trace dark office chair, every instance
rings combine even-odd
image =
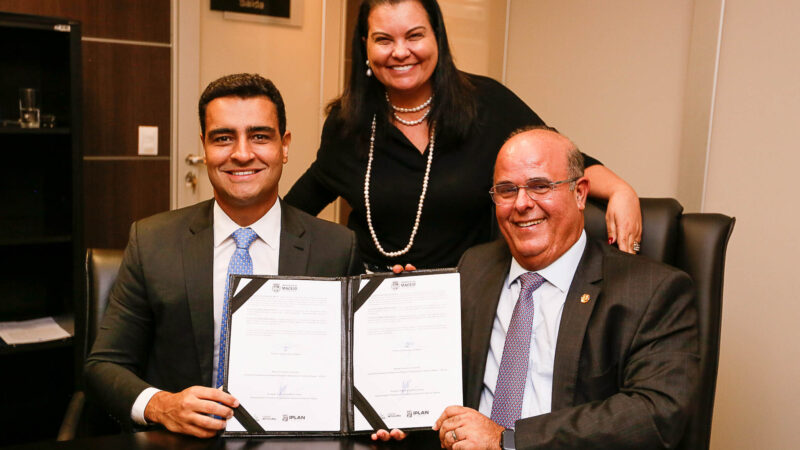
[[[697,292],[700,350],[700,387],[684,437],[678,448],[696,450],[709,448],[719,354],[723,280],[726,249],[736,219],[720,214],[701,213],[683,214],[683,207],[673,198],[641,198],[640,202],[643,220],[643,232],[641,246],[641,255],[664,262],[684,270],[693,278]],[[589,203],[585,213],[587,235],[606,241],[605,205],[600,203]]]
[[[106,249],[87,249],[85,267],[86,274],[85,301],[83,307],[76,315],[75,337],[76,347],[76,366],[81,368],[92,346],[102,317],[107,305],[109,292],[116,279],[122,259],[123,251]],[[57,441],[70,440],[79,435],[97,435],[118,432],[119,428],[115,421],[100,408],[87,401],[83,388],[81,377],[77,377],[80,381],[69,404],[57,436]]]

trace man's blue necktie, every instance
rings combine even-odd
[[[530,345],[534,312],[532,293],[544,283],[545,279],[537,273],[527,272],[519,276],[521,288],[518,300],[514,309],[506,337],[491,411],[491,419],[498,424],[506,428],[514,428],[516,420],[520,419],[526,378],[530,356]]]
[[[228,314],[230,291],[230,274],[253,274],[253,263],[248,249],[258,236],[255,231],[249,228],[240,228],[232,234],[236,244],[236,249],[231,259],[228,267],[221,323],[220,332],[218,365],[216,387],[222,387],[224,379],[226,340],[227,341]]]

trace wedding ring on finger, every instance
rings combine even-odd
[[[639,242],[635,242],[634,240],[632,247],[634,252],[638,253],[640,251],[641,247]]]
[[[454,442],[458,442],[458,438],[455,429],[451,431]]]

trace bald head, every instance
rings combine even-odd
[[[521,128],[512,132],[506,140],[501,150],[507,147],[505,144],[518,136],[524,139],[532,139],[539,136],[545,139],[549,136],[555,140],[560,141],[559,146],[563,145],[567,153],[567,165],[569,174],[569,178],[578,178],[583,176],[585,163],[583,155],[577,146],[568,138],[560,133],[556,128],[545,125],[533,125]]]
[[[535,128],[521,131],[512,135],[499,151],[495,166],[494,177],[495,186],[508,184],[517,186],[551,184],[552,188],[543,193],[534,193],[532,189],[519,189],[514,198],[497,202],[496,213],[499,226],[515,259],[528,270],[538,270],[546,267],[566,252],[579,238],[583,228],[583,211],[589,187],[588,182],[583,176],[583,158],[576,146],[566,137],[551,129]]]

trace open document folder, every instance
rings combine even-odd
[[[396,428],[408,430],[432,426],[446,406],[462,403],[460,308],[460,275],[452,269],[404,273],[400,275],[376,274],[342,278],[327,278],[232,275],[234,297],[230,300],[224,388],[241,402],[230,421],[225,436],[279,435],[337,435]]]

